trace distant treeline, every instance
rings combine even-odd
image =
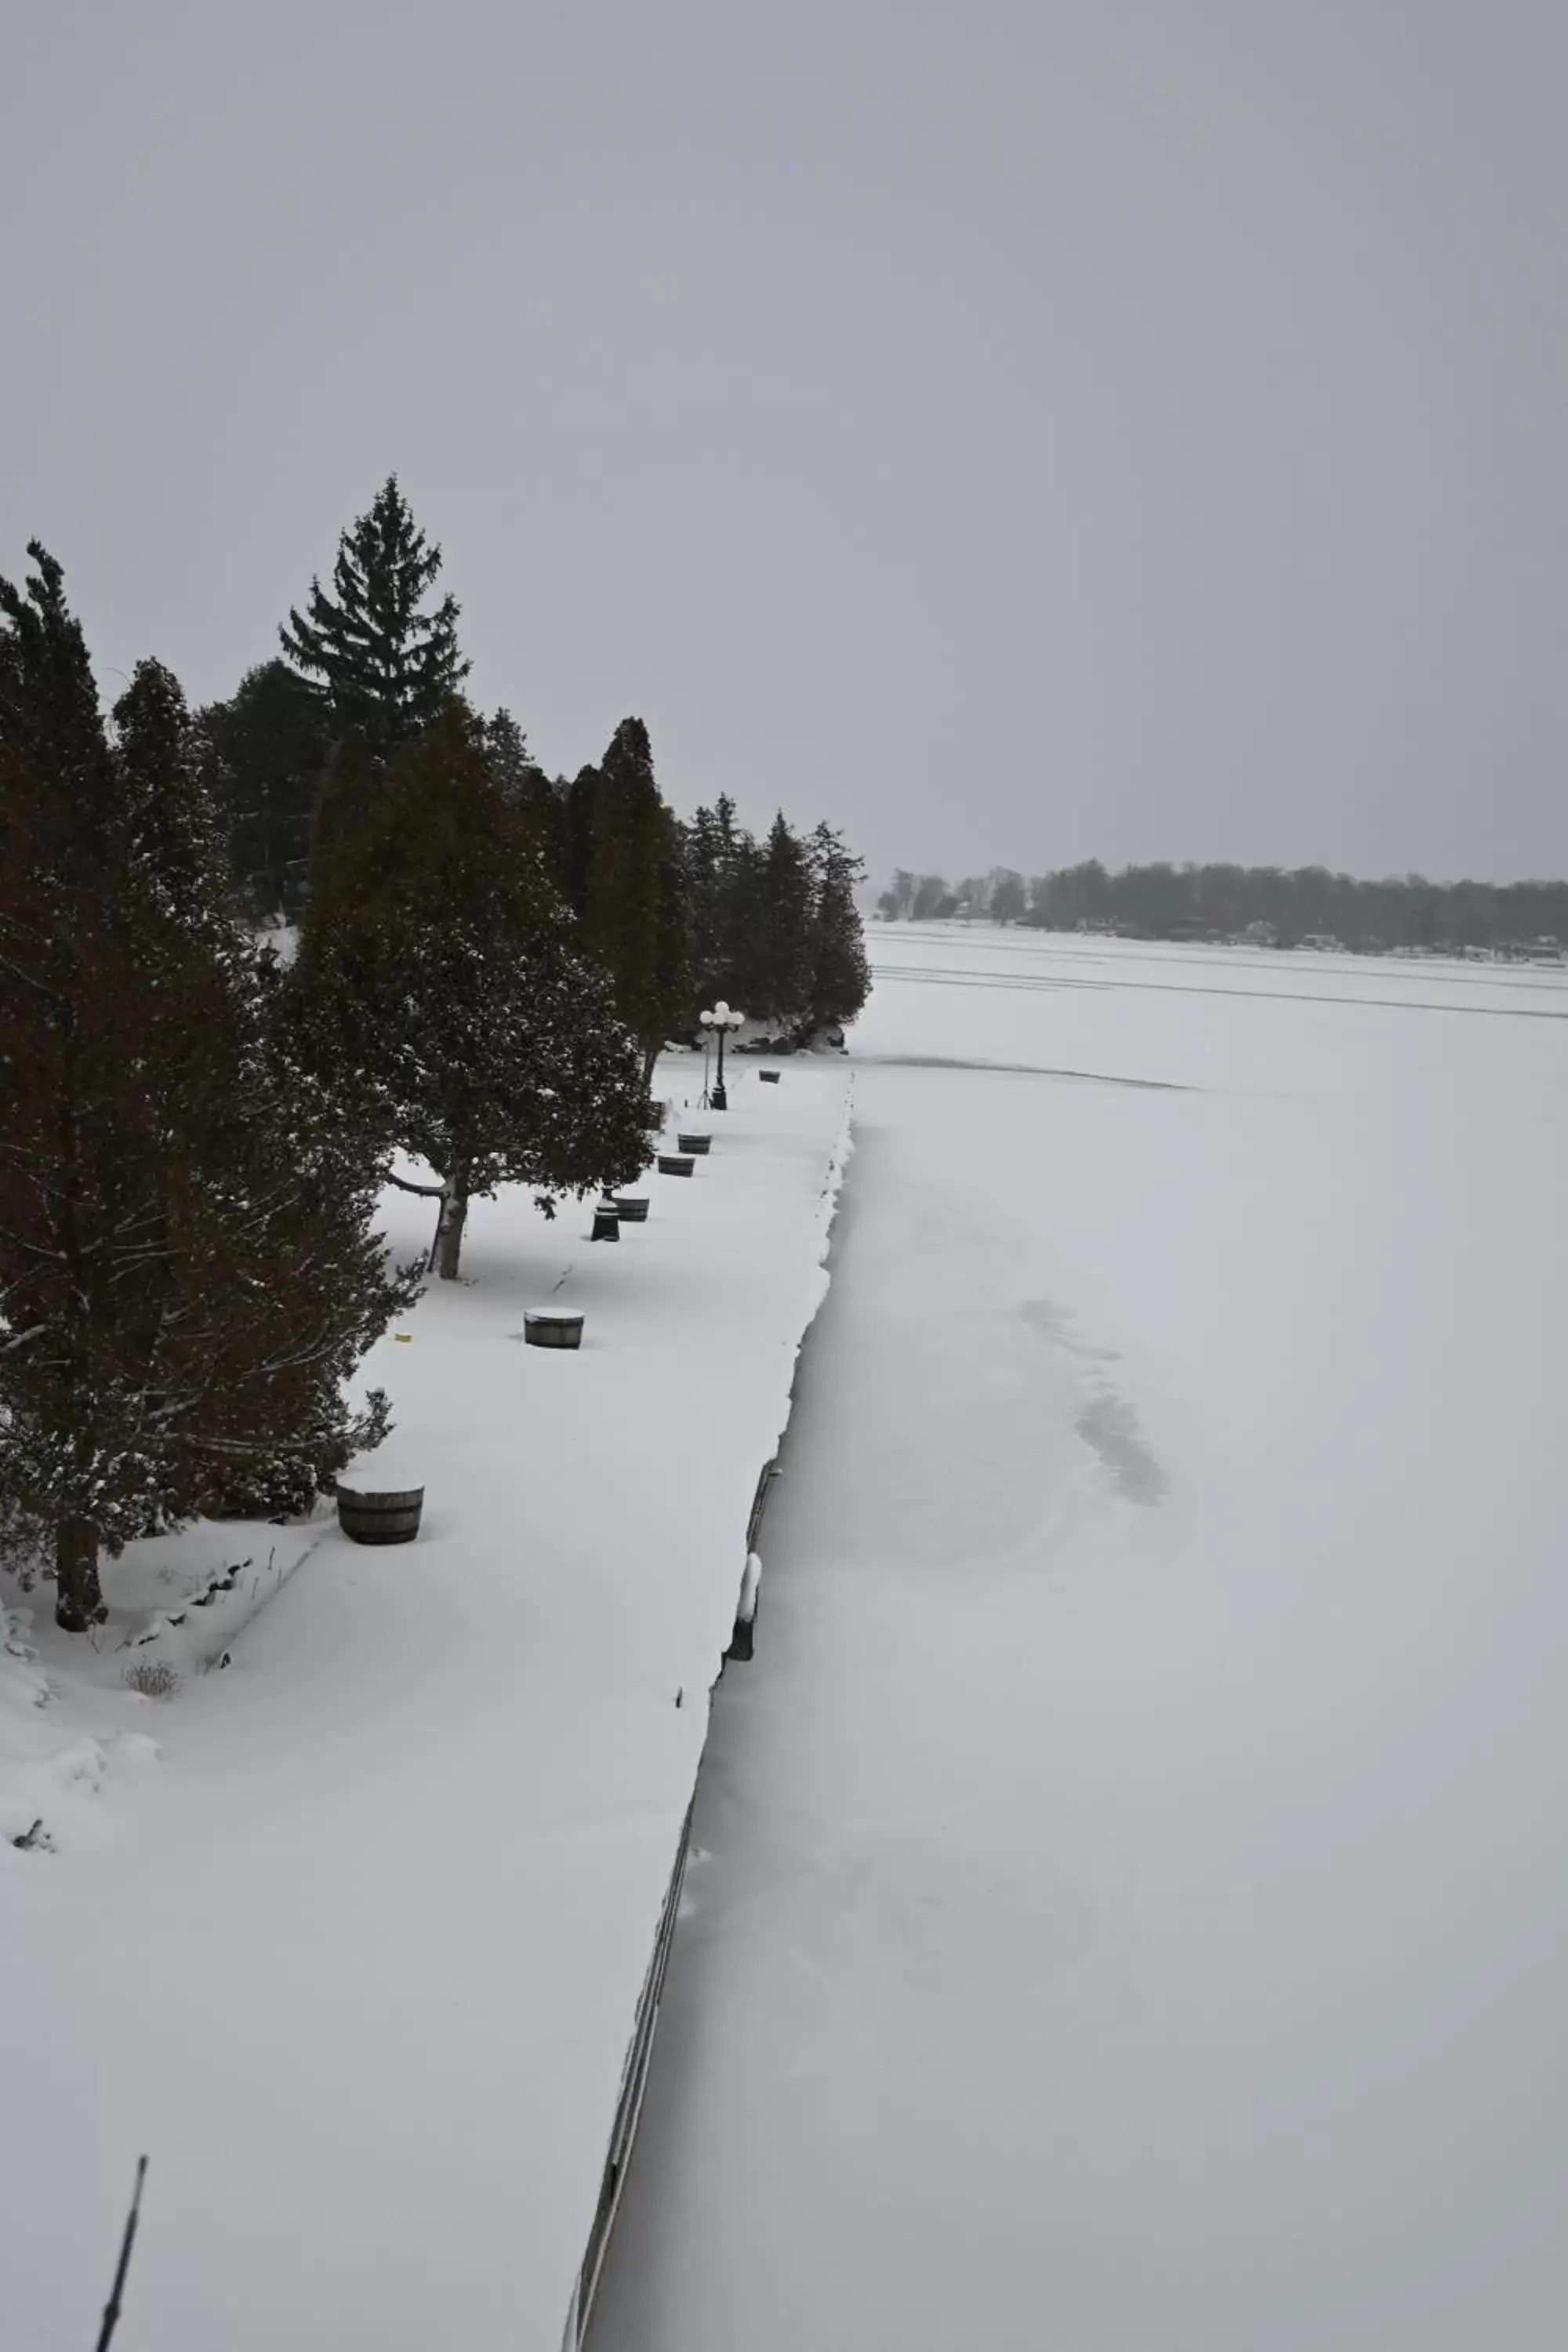
[[[1287,947],[1310,938],[1331,938],[1349,948],[1369,950],[1450,947],[1500,948],[1568,938],[1568,881],[1529,880],[1501,885],[1468,881],[1442,885],[1416,875],[1371,881],[1314,866],[1297,869],[1160,863],[1111,870],[1094,860],[1031,878],[1006,867],[956,882],[900,869],[877,903],[884,919],[921,920],[978,918],[1056,929],[1092,926],[1139,937],[1163,939],[1270,936]]]

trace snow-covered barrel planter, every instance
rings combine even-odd
[[[705,1133],[681,1133],[677,1137],[680,1153],[697,1156],[706,1156],[710,1152],[711,1137]]]
[[[762,1562],[753,1551],[747,1559],[738,1601],[731,1639],[726,1656],[731,1660],[743,1662],[751,1660],[754,1652],[754,1634]]]
[[[616,1202],[622,1224],[647,1223],[648,1215],[649,1204],[647,1196],[620,1195]]]
[[[596,1205],[594,1212],[591,1239],[595,1242],[605,1241],[618,1242],[620,1235],[620,1213],[616,1203],[602,1203]]]
[[[354,1484],[340,1478],[335,1490],[340,1528],[350,1539],[362,1544],[381,1545],[412,1542],[419,1533],[425,1488],[421,1486],[396,1488]]]
[[[524,1335],[525,1344],[535,1347],[576,1349],[581,1347],[584,1319],[584,1311],[578,1310],[543,1308],[525,1311]]]
[[[694,1167],[694,1159],[689,1156],[671,1154],[660,1154],[658,1160],[658,1170],[661,1174],[677,1177],[691,1177]]]

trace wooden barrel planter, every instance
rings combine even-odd
[[[663,1175],[689,1178],[694,1169],[694,1159],[689,1156],[661,1154],[658,1160],[658,1171]]]
[[[763,1071],[758,1073],[761,1083],[771,1085],[777,1085],[780,1081],[780,1073],[776,1071]]]
[[[340,1528],[350,1539],[362,1544],[383,1545],[410,1542],[418,1535],[425,1487],[381,1490],[355,1487],[340,1483],[335,1493]]]
[[[617,1206],[602,1204],[595,1205],[590,1239],[595,1242],[618,1242],[620,1235],[620,1214]]]
[[[647,1196],[619,1196],[616,1204],[621,1223],[641,1223],[647,1222],[649,1203]]]
[[[537,1309],[525,1312],[524,1343],[533,1347],[576,1349],[581,1347],[584,1319],[584,1311],[564,1309]]]
[[[706,1134],[681,1133],[677,1137],[680,1153],[697,1156],[706,1156],[710,1154],[711,1146],[711,1137]]]
[[[753,1552],[748,1556],[737,1606],[731,1643],[725,1654],[728,1659],[742,1662],[751,1661],[754,1654],[755,1623],[759,1594],[762,1565],[760,1559]]]

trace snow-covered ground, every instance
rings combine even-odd
[[[89,2344],[106,2295],[138,2152],[152,2164],[118,2352],[428,2352],[436,2345],[556,2352],[596,2200],[625,2054],[743,1571],[748,1506],[785,1418],[798,1339],[819,1298],[847,1102],[842,1065],[794,1061],[775,1090],[739,1066],[727,1118],[701,1118],[717,1139],[689,1181],[649,1176],[650,1222],[595,1248],[581,1205],[549,1225],[517,1194],[474,1209],[459,1286],[437,1286],[365,1369],[392,1391],[398,1427],[375,1467],[428,1490],[420,1541],[387,1550],[352,1547],[324,1511],[309,1527],[206,1526],[176,1541],[134,1547],[108,1580],[115,1611],[98,1650],[54,1633],[47,1588],[14,1602],[0,1663],[0,2094],[7,2158],[0,2226],[0,2347],[38,2352]],[[552,1303],[586,1309],[581,1354],[523,1348],[524,1308]],[[184,1679],[166,1703],[125,1689],[127,1662],[167,1655]],[[390,1198],[400,1255],[428,1242],[429,1203]],[[679,1102],[700,1086],[690,1061],[666,1060],[659,1087]]]
[[[878,993],[857,1034],[857,1139],[835,1258],[768,1526],[756,1659],[721,1687],[653,2079],[593,2352],[1558,2352],[1568,2340],[1568,1553],[1562,1357],[1568,1323],[1568,982],[1550,973],[899,929],[875,934]]]

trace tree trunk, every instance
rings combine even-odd
[[[448,1281],[458,1279],[459,1256],[468,1204],[466,1171],[458,1169],[445,1180],[433,1252],[435,1269],[439,1278]]]
[[[81,1632],[103,1621],[108,1612],[101,1593],[98,1567],[99,1534],[95,1525],[79,1517],[60,1521],[55,1528],[55,1555],[57,1587],[55,1616],[57,1624],[66,1631]]]

